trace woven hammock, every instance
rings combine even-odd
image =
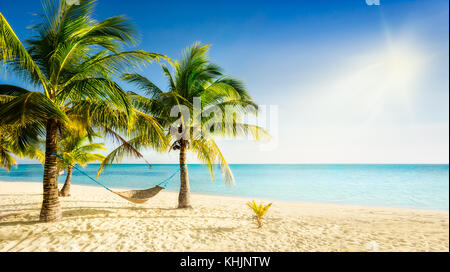
[[[155,187],[144,190],[132,190],[120,192],[110,191],[117,195],[129,201],[137,204],[141,204],[146,202],[151,198],[158,194],[158,193],[164,189],[165,188],[158,185],[155,186]]]
[[[93,178],[83,171],[74,165],[71,164],[66,160],[58,154],[54,153],[57,157],[61,159],[66,164],[71,166],[94,182],[103,187],[109,191],[119,196],[124,199],[129,201],[133,203],[140,204],[147,202],[148,200],[156,195],[161,191],[166,188],[167,184],[180,170],[175,171],[170,177],[161,182],[157,185],[151,188],[142,190],[132,190],[120,192],[113,191],[108,187],[102,183]]]

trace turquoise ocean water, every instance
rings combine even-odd
[[[224,184],[218,168],[215,181],[211,182],[207,167],[202,165],[189,165],[189,172],[192,192],[248,197],[250,199],[259,199],[308,202],[318,202],[375,206],[398,207],[443,210],[449,211],[449,165],[246,165],[237,165],[230,165],[236,179],[236,185],[231,187]],[[152,187],[168,177],[178,169],[178,165],[154,165],[150,170],[146,165],[138,164],[122,164],[109,167],[101,176],[99,180],[111,187],[140,189]],[[0,169],[0,181],[41,181],[43,169],[41,165],[20,165],[9,172]],[[73,184],[98,186],[76,170],[72,180]],[[176,191],[179,187],[179,179],[177,175],[168,185],[167,190]],[[95,178],[98,165],[89,165],[83,170]],[[60,182],[64,182],[65,175],[61,175]]]

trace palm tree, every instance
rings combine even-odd
[[[207,164],[210,172],[211,178],[214,179],[214,164],[219,164],[227,184],[234,184],[234,178],[228,164],[213,137],[217,136],[221,137],[228,136],[235,137],[247,135],[252,135],[256,140],[269,135],[262,128],[241,122],[239,117],[248,113],[256,113],[247,106],[252,106],[255,111],[257,107],[253,102],[242,82],[233,78],[224,76],[219,66],[210,62],[207,56],[209,45],[202,45],[196,42],[184,54],[181,60],[172,64],[173,75],[166,65],[162,65],[162,70],[169,83],[169,90],[164,92],[148,79],[138,74],[124,74],[123,79],[135,85],[146,93],[148,97],[142,96],[135,93],[130,93],[130,98],[135,108],[141,112],[156,117],[165,129],[168,137],[171,137],[172,144],[168,145],[170,150],[179,150],[180,180],[180,188],[178,200],[178,208],[190,208],[190,189],[186,154],[188,150],[194,152],[199,160]],[[233,117],[225,116],[219,121],[220,126],[203,133],[195,133],[196,129],[212,123],[207,117],[212,110],[217,108],[223,111],[228,106],[236,106],[239,110]],[[128,142],[133,145],[147,146],[148,141],[143,137],[137,137]],[[195,111],[192,101],[197,97],[201,99],[201,108],[198,116],[194,116]],[[101,168],[121,156],[114,152],[107,156]],[[172,109],[181,109],[184,107],[188,112],[176,111],[179,115],[175,117],[170,117]],[[200,117],[199,121],[196,125],[196,118]]]
[[[124,16],[112,17],[99,22],[92,17],[95,0],[80,0],[77,5],[70,5],[64,0],[48,0],[43,4],[44,12],[41,16],[42,22],[32,28],[36,34],[29,42],[26,50],[2,14],[0,12],[0,59],[5,67],[20,76],[33,87],[31,91],[17,86],[3,85],[0,89],[0,94],[8,98],[0,107],[0,125],[36,127],[45,139],[45,159],[43,181],[43,201],[40,216],[40,221],[55,221],[60,219],[62,215],[58,197],[57,168],[58,128],[68,123],[69,119],[84,120],[84,124],[91,125],[90,111],[71,111],[74,105],[89,104],[91,108],[98,104],[97,109],[107,106],[124,114],[119,121],[116,116],[103,115],[102,119],[96,117],[96,121],[105,122],[105,128],[112,123],[126,122],[133,113],[131,104],[126,94],[112,78],[125,70],[131,71],[134,67],[164,56],[139,50],[123,51],[124,47],[137,44],[136,31]]]
[[[88,134],[82,135],[72,131],[72,133],[68,133],[59,143],[60,148],[59,155],[65,160],[61,162],[64,165],[60,168],[65,168],[67,171],[65,182],[62,188],[59,193],[59,196],[65,197],[70,195],[70,189],[72,173],[74,166],[78,164],[84,167],[91,162],[97,161],[101,161],[105,158],[102,154],[98,153],[92,153],[98,150],[106,150],[103,143],[90,143],[90,138]]]

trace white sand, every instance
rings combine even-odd
[[[163,192],[145,204],[141,205],[132,204],[101,188],[88,186],[72,186],[72,196],[68,198],[61,198],[64,219],[59,223],[41,223],[37,221],[40,208],[42,187],[41,183],[0,182],[0,251],[368,251],[378,248],[379,251],[449,251],[449,216],[448,212],[319,204],[275,202],[269,211],[263,229],[257,229],[250,210],[245,203],[250,199],[208,195],[192,194],[193,210],[176,210],[177,194],[173,192]],[[5,215],[23,211],[28,213],[1,218]]]

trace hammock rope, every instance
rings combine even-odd
[[[73,165],[61,156],[58,154],[54,153],[52,154],[56,156],[60,159],[66,164],[72,167],[84,175],[97,184],[109,191],[131,202],[139,204],[144,203],[164,189],[166,189],[166,187],[172,178],[180,171],[182,166],[170,176],[155,186],[151,188],[142,190],[134,190],[119,192],[114,191],[108,187],[104,184],[93,178],[86,173],[80,169],[74,164]]]

